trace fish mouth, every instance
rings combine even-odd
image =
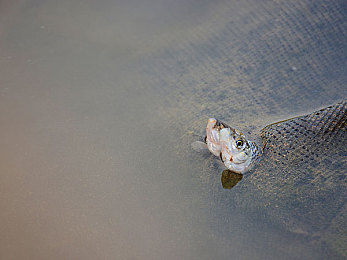
[[[216,156],[220,157],[223,162],[224,162],[223,157],[221,152],[222,150],[221,132],[225,132],[226,130],[230,134],[231,131],[235,131],[231,127],[221,121],[214,118],[210,118],[207,125],[206,129],[206,133],[205,142],[210,152]]]
[[[220,132],[220,128],[221,126],[220,121],[219,121],[214,118],[210,118],[208,121],[208,123],[206,129],[206,137],[205,139],[207,146],[211,153],[212,153],[218,157],[221,149],[220,142],[220,135],[219,137]]]
[[[228,128],[233,129],[230,126],[219,120],[214,118],[210,118],[209,120],[211,120],[211,123],[214,123],[214,128],[219,130],[219,131],[224,128]]]

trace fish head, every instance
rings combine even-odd
[[[257,146],[254,142],[248,140],[242,133],[235,129],[229,128],[222,128],[219,133],[220,149],[220,157],[226,167],[230,170],[237,173],[243,173],[249,170],[253,165],[253,163],[259,154],[259,150]]]

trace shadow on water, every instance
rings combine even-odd
[[[221,181],[222,185],[224,189],[231,189],[242,180],[243,176],[243,174],[233,172],[227,169],[222,172]]]

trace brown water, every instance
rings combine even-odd
[[[0,232],[0,259],[328,259],[342,259],[345,252],[340,244],[347,239],[341,230],[337,232],[337,246],[299,229],[293,231],[282,226],[277,216],[268,215],[266,208],[252,201],[252,188],[247,189],[247,196],[242,195],[242,185],[247,185],[247,177],[231,190],[223,189],[221,182],[222,168],[217,165],[210,167],[213,158],[203,154],[195,154],[189,144],[196,139],[191,133],[201,134],[209,116],[215,116],[242,129],[257,129],[267,123],[305,113],[346,98],[346,6],[341,0],[317,6],[309,1],[294,5],[281,1],[259,3],[255,1],[170,1],[166,0],[130,1],[64,1],[17,0],[0,2]],[[262,110],[252,105],[261,104]],[[343,211],[342,222],[346,219]]]

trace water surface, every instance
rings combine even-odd
[[[269,123],[316,110],[346,98],[346,4],[342,1],[303,1],[293,4],[282,1],[163,1],[58,1],[18,0],[0,2],[0,177],[1,222],[0,259],[337,259],[342,259],[346,253],[344,243],[346,237],[343,226],[329,237],[308,233],[304,227],[287,228],[281,218],[281,209],[267,211],[268,201],[257,201],[257,189],[245,178],[231,190],[223,188],[221,181],[222,169],[211,156],[192,152],[190,146],[203,132],[208,117],[215,116],[246,132],[257,130]],[[345,222],[345,207],[335,214],[340,222]]]

